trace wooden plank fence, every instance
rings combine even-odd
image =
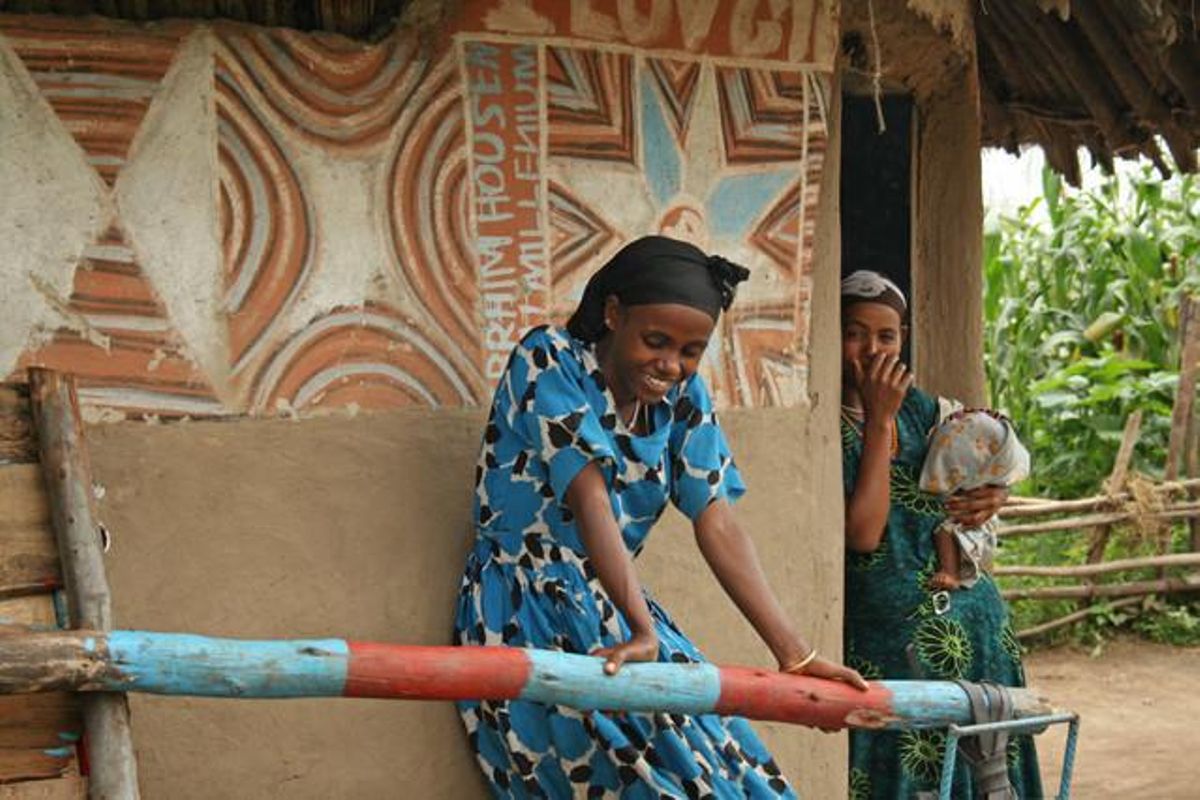
[[[0,385],[0,629],[29,628],[36,630],[56,630],[60,624],[54,596],[62,587],[58,549],[51,521],[50,502],[44,486],[28,389],[22,385]],[[48,695],[0,696],[0,799],[80,798],[86,787],[75,750],[83,731],[81,700],[77,695],[61,692]]]

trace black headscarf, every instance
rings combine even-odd
[[[604,306],[608,296],[615,295],[624,306],[669,303],[686,305],[703,311],[716,320],[723,309],[728,309],[734,298],[738,284],[750,277],[748,270],[717,255],[708,255],[692,244],[662,236],[645,236],[626,245],[590,278],[580,302],[567,324],[568,331],[577,338],[591,342],[597,341],[605,335]]]

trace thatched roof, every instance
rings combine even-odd
[[[94,14],[135,21],[145,21],[169,18],[220,18],[273,27],[287,27],[308,31],[323,30],[356,38],[375,39],[387,33],[410,0],[0,0],[0,13],[48,13],[70,15]]]
[[[1051,165],[1075,184],[1079,179],[1078,148],[1087,147],[1097,161],[1110,169],[1113,156],[1145,155],[1167,170],[1155,136],[1162,137],[1181,171],[1196,172],[1196,150],[1200,145],[1200,43],[1195,0],[981,0],[976,17],[978,58],[981,81],[984,143],[1014,149],[1021,144],[1041,144]]]
[[[1073,182],[1078,182],[1077,148],[1086,146],[1100,163],[1109,167],[1114,156],[1146,155],[1167,169],[1155,137],[1163,137],[1179,168],[1190,173],[1197,169],[1196,150],[1200,143],[1200,48],[1195,0],[979,0],[976,9],[978,58],[982,95],[983,143],[1013,149],[1023,144],[1041,144],[1051,165]],[[432,12],[431,23],[462,0],[0,0],[0,12],[19,13],[98,14],[132,20],[151,20],[171,17],[224,18],[264,25],[334,32],[357,38],[376,39],[386,35],[403,10],[422,5]],[[843,20],[852,23],[865,0],[845,0]]]

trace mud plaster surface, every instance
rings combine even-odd
[[[407,643],[447,643],[456,588],[468,540],[473,464],[483,419],[478,412],[407,412],[305,420],[103,425],[89,429],[94,474],[105,490],[98,512],[115,537],[108,561],[118,627],[244,637],[339,637]],[[464,798],[485,796],[455,713],[449,704],[349,700],[241,701],[133,697],[135,742],[145,797],[382,797],[419,791],[422,797]],[[810,451],[830,448],[829,436],[810,436],[806,419],[791,411],[727,413],[724,421],[751,488],[738,510],[787,606],[825,652],[837,652],[841,624],[839,527],[817,517],[818,499],[836,491],[837,476],[813,474]],[[672,512],[638,563],[643,580],[715,661],[769,665],[769,655],[710,576],[681,517]],[[773,725],[761,727],[783,768],[810,797],[837,796],[843,783],[839,739]]]

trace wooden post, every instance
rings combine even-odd
[[[51,519],[58,545],[72,627],[104,631],[111,628],[111,604],[100,541],[92,511],[92,480],[73,378],[48,370],[34,368],[29,371],[31,404],[37,435],[40,459],[51,510]],[[116,693],[84,697],[83,712],[89,766],[89,797],[93,800],[135,800],[139,795],[126,695]]]
[[[1113,498],[1123,492],[1132,456],[1142,422],[1142,410],[1138,409],[1126,421],[1122,439],[1111,473],[1103,488],[1106,495]],[[1095,529],[1086,559],[1086,564],[1096,564],[1102,562],[1114,526],[1110,523],[1101,525]],[[1091,603],[1090,598],[1080,602],[1080,608],[1084,609]]]
[[[1184,428],[1184,468],[1189,479],[1196,477],[1200,472],[1200,428],[1197,424],[1197,410],[1193,401],[1190,413],[1183,418]],[[1200,349],[1197,345],[1197,334],[1189,330],[1190,336],[1185,336],[1184,347],[1181,352],[1181,366],[1180,385],[1184,380],[1184,371],[1190,367],[1190,378],[1192,389],[1189,398],[1193,398],[1196,378],[1197,361],[1200,357]],[[1200,328],[1200,297],[1189,296],[1187,306],[1190,310],[1187,317],[1193,328]],[[1188,520],[1190,546],[1191,552],[1200,552],[1200,522],[1193,518]],[[1196,498],[1198,493],[1193,489],[1189,491],[1189,497]],[[1191,353],[1187,347],[1189,341],[1193,345]]]
[[[1173,481],[1178,477],[1183,459],[1189,421],[1191,417],[1196,385],[1197,366],[1200,361],[1200,299],[1189,296],[1181,303],[1180,324],[1181,347],[1180,352],[1180,375],[1173,409],[1166,464],[1164,470],[1164,480]]]
[[[1181,344],[1180,353],[1180,374],[1173,408],[1166,463],[1164,470],[1164,480],[1171,481],[1177,478],[1182,467],[1190,466],[1183,463],[1187,460],[1189,433],[1191,426],[1198,368],[1200,364],[1200,298],[1189,295],[1181,300],[1180,327]],[[1194,521],[1189,522],[1190,536],[1190,546],[1193,551],[1200,550],[1200,529]],[[1167,548],[1171,541],[1168,535]]]
[[[1197,411],[1193,408],[1193,414],[1189,422],[1187,470],[1188,480],[1194,480],[1200,472],[1200,426],[1197,422]],[[1190,548],[1192,552],[1200,552],[1200,522],[1195,518],[1189,518],[1188,523],[1190,534]],[[1188,494],[1193,500],[1198,496],[1195,488],[1189,488]]]

